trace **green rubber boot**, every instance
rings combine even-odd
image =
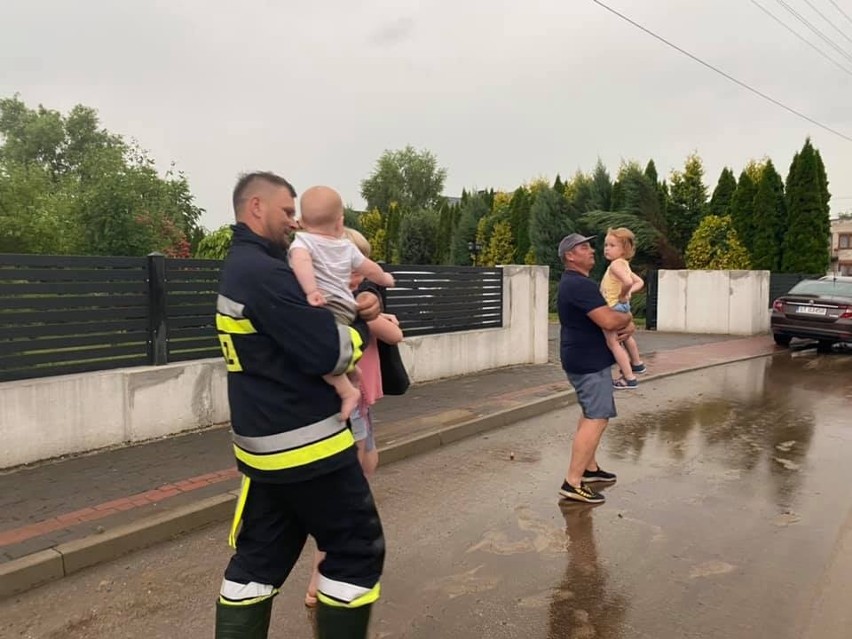
[[[372,605],[368,605],[352,608],[330,606],[320,602],[317,607],[317,639],[366,639]]]
[[[267,639],[272,607],[272,596],[262,601],[249,605],[227,605],[217,601],[216,612],[215,639]]]

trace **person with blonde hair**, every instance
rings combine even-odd
[[[617,312],[631,313],[630,301],[632,294],[641,290],[644,286],[643,280],[632,271],[629,261],[635,254],[635,235],[629,228],[609,228],[605,237],[604,257],[611,262],[601,282],[601,292],[608,305]],[[632,335],[623,341],[619,340],[617,331],[605,331],[606,341],[622,374],[612,381],[614,388],[620,390],[638,387],[637,373],[644,373],[647,369],[640,357],[637,343]]]

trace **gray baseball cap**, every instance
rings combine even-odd
[[[583,236],[577,233],[573,233],[564,237],[560,242],[558,249],[558,256],[561,260],[564,254],[579,245],[596,238],[596,235],[588,236]]]

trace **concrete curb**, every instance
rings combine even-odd
[[[69,575],[88,567],[114,559],[131,552],[200,528],[226,520],[233,514],[233,503],[236,498],[232,491],[201,500],[195,503],[174,508],[104,532],[68,542],[0,565],[0,599],[19,593],[34,587]]]
[[[56,546],[0,565],[0,599],[14,595],[89,567],[115,559],[129,553],[173,538],[209,525],[226,521],[232,516],[237,491],[229,491],[188,505],[177,507],[97,535],[93,535]],[[380,449],[381,464],[386,465],[435,450],[445,445],[517,422],[539,416],[577,402],[574,390],[567,390],[508,409],[441,428],[434,432],[397,442]],[[774,353],[743,356],[720,362],[707,363],[671,372],[647,375],[642,380],[647,382],[714,367],[779,354],[787,351],[778,351]]]

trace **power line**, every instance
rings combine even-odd
[[[775,0],[781,5],[799,21],[825,42],[849,61],[852,62],[852,57],[845,50],[840,47],[820,30],[787,3],[783,0]]]
[[[814,6],[810,0],[804,0],[808,6],[819,15],[842,36],[848,41],[852,42],[852,38],[851,38],[844,32],[838,27],[815,6]]]
[[[593,2],[627,22],[688,57],[749,91],[791,113],[831,133],[852,143],[852,138],[786,105],[717,68],[653,32],[612,8],[598,0],[591,0]]]
[[[852,24],[852,18],[833,0],[829,0],[831,3],[837,10],[840,13]]]
[[[754,0],[749,0],[758,8],[771,18],[798,38],[803,42],[815,50],[815,51],[844,72],[852,76],[852,72],[827,54],[822,50],[804,37],[783,21]]]

